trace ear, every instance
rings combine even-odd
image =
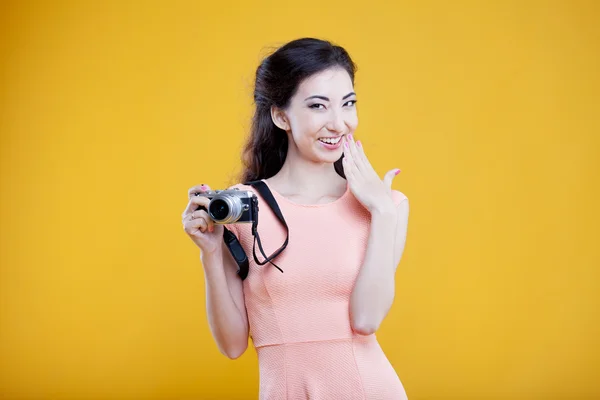
[[[283,110],[278,108],[272,105],[271,110],[271,117],[273,121],[274,124],[279,128],[287,132],[290,130],[290,125],[286,116]]]

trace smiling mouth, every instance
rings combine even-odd
[[[342,136],[337,136],[339,137],[331,138],[319,138],[318,140],[326,144],[329,144],[334,145],[339,143],[339,142],[342,138]]]

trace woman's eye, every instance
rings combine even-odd
[[[346,101],[345,105],[350,106],[354,106],[356,104],[356,100],[351,100],[347,102]]]
[[[317,104],[313,104],[308,107],[315,109],[319,109],[324,108],[324,105],[323,104],[315,103]]]

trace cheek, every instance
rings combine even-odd
[[[358,117],[355,111],[345,118],[346,122],[346,126],[352,131],[353,131],[357,128],[358,124]]]
[[[304,140],[313,140],[324,127],[327,122],[326,118],[322,115],[314,113],[302,113],[290,121],[293,136],[296,142]]]

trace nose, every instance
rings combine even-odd
[[[329,130],[336,133],[342,133],[344,129],[345,125],[345,121],[344,121],[342,113],[338,111],[332,109],[328,123],[327,128]]]

